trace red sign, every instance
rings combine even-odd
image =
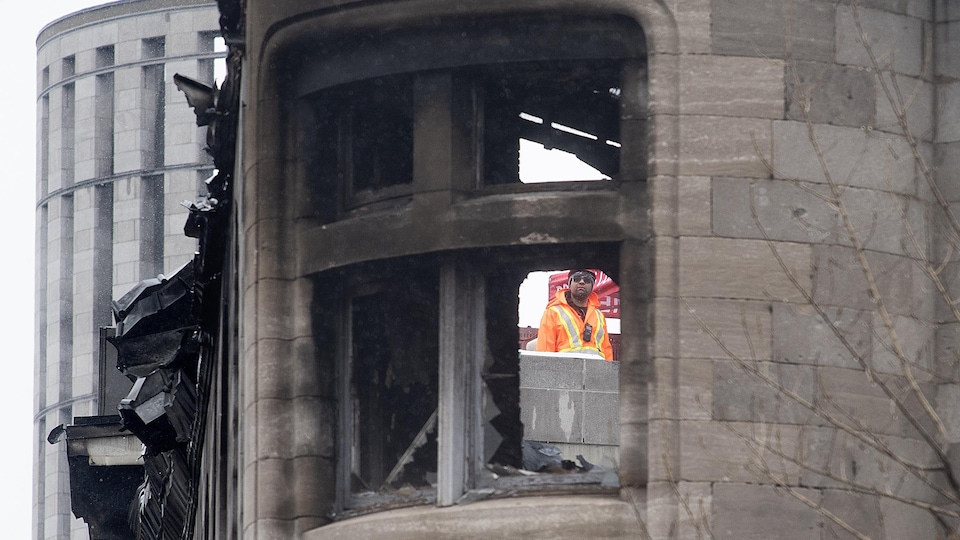
[[[598,295],[602,313],[607,317],[616,318],[620,318],[620,308],[619,287],[611,278],[602,272],[593,270],[599,277],[594,287],[594,291]],[[553,298],[557,290],[568,289],[568,280],[569,270],[551,275],[549,279],[549,298]]]

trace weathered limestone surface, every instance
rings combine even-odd
[[[937,142],[944,143],[954,143],[960,140],[960,82],[954,82],[949,84],[943,84],[939,86],[939,116]]]
[[[837,184],[910,194],[916,193],[915,168],[910,148],[902,138],[862,128],[813,125],[812,134],[807,125],[801,122],[773,122],[773,164],[775,177],[827,184],[827,175]],[[822,165],[818,156],[818,149],[823,159]]]
[[[754,177],[766,177],[770,174],[768,165],[771,155],[772,121],[764,119],[744,118],[730,118],[719,116],[684,116],[681,122],[682,137],[680,143],[681,160],[679,166],[680,174],[686,176],[697,176],[720,175]]]
[[[757,240],[743,240],[702,237],[685,237],[680,240],[680,294],[684,297],[705,297],[784,301],[802,299],[801,294],[788,275],[788,271],[801,287],[808,289],[810,284],[809,268],[811,251],[809,246],[790,243],[769,243]],[[775,248],[786,268],[781,267],[771,250]]]
[[[837,7],[836,28],[836,59],[837,63],[866,67],[874,67],[862,40],[863,35],[867,36],[866,45],[870,47],[881,68],[886,69],[892,68],[895,72],[918,77],[924,69],[925,63],[923,56],[923,24],[921,20],[911,17],[880,10],[861,8],[856,11],[845,5]]]
[[[833,61],[834,19],[835,3],[816,0],[800,0],[789,4],[756,0],[741,1],[737,0],[721,0],[713,2],[712,23],[713,52],[717,54],[762,57],[785,58],[789,49],[794,59]],[[784,6],[790,6],[789,12]],[[790,28],[789,36],[786,28]]]
[[[786,86],[786,120],[809,121],[815,124],[841,125],[859,127],[874,124],[874,103],[876,96],[873,77],[870,73],[860,68],[824,62],[795,61],[786,63],[784,79]],[[803,113],[804,104],[810,108],[807,114]]]
[[[824,200],[830,197],[829,190],[825,186],[802,181],[746,179],[741,178],[714,177],[712,183],[712,227],[714,234],[724,237],[764,239],[791,242],[838,242],[841,236],[841,222],[834,208]]]
[[[782,118],[784,105],[783,92],[783,76],[782,61],[756,58],[701,55],[686,55],[681,57],[679,66],[681,78],[680,105],[682,114],[710,115],[735,117]]]
[[[715,486],[712,499],[713,520],[712,529],[714,537],[745,540],[763,540],[771,538],[786,540],[819,540],[823,518],[816,509],[804,504],[793,495],[769,486],[741,485],[724,483]],[[792,493],[818,503],[820,496],[818,491],[800,488],[791,488]]]
[[[824,307],[825,320],[811,305],[778,303],[773,305],[773,361],[795,364],[842,367],[854,369],[859,366],[855,357],[869,358],[872,348],[871,313],[852,309]]]

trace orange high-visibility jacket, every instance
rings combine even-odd
[[[599,309],[599,299],[595,292],[590,293],[585,319],[581,319],[575,310],[567,301],[564,289],[557,292],[554,298],[548,303],[541,320],[537,338],[537,350],[545,352],[581,352],[599,354],[607,361],[613,361],[613,351],[609,339],[605,318]],[[589,324],[594,328],[589,342],[583,340],[585,325]]]

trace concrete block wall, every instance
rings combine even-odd
[[[87,525],[71,515],[66,452],[63,445],[48,445],[45,439],[49,430],[75,417],[97,415],[98,343],[95,328],[109,307],[96,304],[95,290],[106,286],[116,300],[142,279],[141,268],[142,177],[163,175],[167,195],[162,214],[164,267],[172,269],[192,259],[197,242],[182,235],[186,211],[178,202],[197,197],[198,178],[212,169],[192,111],[171,80],[176,70],[196,78],[199,63],[213,60],[212,48],[198,41],[219,32],[217,8],[214,2],[145,0],[113,4],[87,9],[51,23],[41,31],[37,41],[38,97],[38,127],[43,121],[43,101],[48,103],[46,138],[38,141],[38,190],[38,276],[38,338],[36,378],[36,398],[34,538],[87,538]],[[148,141],[143,123],[142,71],[144,63],[166,63],[166,162],[148,170],[142,146]],[[98,176],[96,129],[96,76],[113,73],[113,176]],[[142,39],[166,35],[165,58],[144,59]],[[98,223],[97,186],[112,186],[113,201],[102,191],[100,204],[112,206],[113,228]],[[64,125],[64,85],[73,85],[73,128]],[[97,47],[113,46],[114,65],[97,65]],[[111,249],[113,271],[96,270],[103,249]],[[72,148],[72,161],[64,163],[64,148]],[[72,70],[64,59],[72,57]],[[47,155],[45,168],[40,156]]]
[[[619,461],[619,363],[607,362],[602,359],[578,357],[561,353],[536,353],[524,350],[520,354],[520,401],[521,419],[524,425],[524,439],[554,444],[560,448],[564,459],[574,461],[579,453],[592,463],[600,464],[606,460],[611,466]]]

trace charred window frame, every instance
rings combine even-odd
[[[463,250],[452,254],[429,254],[364,263],[318,275],[318,291],[328,299],[315,302],[315,320],[337,321],[329,341],[337,345],[320,352],[322,363],[336,366],[339,423],[336,516],[345,517],[395,507],[422,504],[450,505],[488,497],[506,496],[519,490],[544,490],[583,493],[615,493],[617,488],[600,484],[610,471],[582,474],[551,474],[529,477],[517,472],[522,466],[523,427],[520,406],[517,311],[515,292],[529,271],[597,263],[615,274],[619,263],[618,244],[580,245],[548,248]]]
[[[293,68],[303,72],[293,91],[305,101],[313,130],[309,163],[318,215],[328,223],[392,205],[406,204],[415,193],[451,188],[461,197],[482,196],[496,192],[615,188],[622,179],[620,151],[625,109],[636,107],[635,74],[646,72],[642,33],[635,24],[615,17],[527,17],[454,20],[440,27],[346,35],[320,46],[324,60]],[[540,181],[525,185],[519,176],[520,138],[571,153],[612,181]],[[454,139],[464,153],[452,164],[448,183],[439,186],[414,171],[418,156],[428,155],[443,136]],[[447,134],[426,133],[441,100],[451,107],[456,120]],[[645,167],[628,167],[629,175],[645,174]],[[449,87],[438,91],[438,80]],[[645,141],[633,146],[642,150]]]
[[[349,210],[380,200],[386,200],[410,195],[413,181],[413,131],[414,119],[412,77],[406,75],[380,77],[344,85],[328,91],[317,103],[316,113],[320,131],[326,134],[328,147],[332,150],[324,169],[335,178],[343,208]]]
[[[546,149],[557,149],[572,154],[610,179],[616,179],[619,172],[620,156],[621,62],[606,59],[538,62],[484,66],[474,88],[477,103],[478,143],[477,154],[482,156],[477,172],[477,187],[520,183],[525,181],[519,176],[520,139],[542,144]]]
[[[315,276],[318,291],[336,289],[334,302],[316,296],[312,304],[320,365],[336,367],[337,451],[335,513],[338,517],[401,505],[435,502],[443,506],[518,489],[538,489],[523,476],[491,478],[487,463],[520,466],[523,431],[519,408],[516,297],[505,300],[499,281],[506,278],[514,292],[529,271],[577,267],[599,268],[618,280],[621,233],[603,233],[602,240],[559,238],[559,246],[524,246],[519,254],[504,243],[451,246],[416,240],[405,243],[418,245],[398,258],[391,246],[380,246],[380,253],[348,245],[332,235],[355,230],[378,236],[378,223],[400,236],[412,212],[449,211],[460,203],[548,189],[615,195],[622,182],[644,180],[646,165],[642,88],[646,63],[642,32],[632,21],[624,25],[610,17],[535,17],[528,21],[498,19],[458,21],[436,27],[343,36],[307,51],[294,69],[300,73],[292,89],[305,135],[298,142],[308,183],[301,205],[311,227],[322,229],[323,246],[304,268]],[[522,186],[515,157],[520,138],[566,147],[614,180],[610,182],[551,182]],[[363,424],[393,425],[397,403],[384,383],[389,369],[428,370],[437,377],[419,385],[435,399],[416,405],[401,438]],[[386,360],[396,345],[357,344],[369,336],[400,332],[412,325],[435,328],[430,365],[422,358],[393,367]],[[410,302],[419,318],[402,324],[382,314],[364,317],[371,307],[405,297],[410,283],[436,300]],[[540,484],[553,491],[602,492],[599,478],[558,475]],[[403,170],[358,178],[359,170],[376,171],[377,163],[356,163],[355,154],[376,151]],[[358,122],[357,111],[364,106],[386,111],[394,123]],[[391,472],[409,450],[411,471]],[[557,131],[553,124],[575,128],[596,138]],[[619,152],[623,138],[631,149],[629,156]],[[389,495],[376,493],[385,483],[391,486]],[[520,113],[544,121],[537,126]]]

